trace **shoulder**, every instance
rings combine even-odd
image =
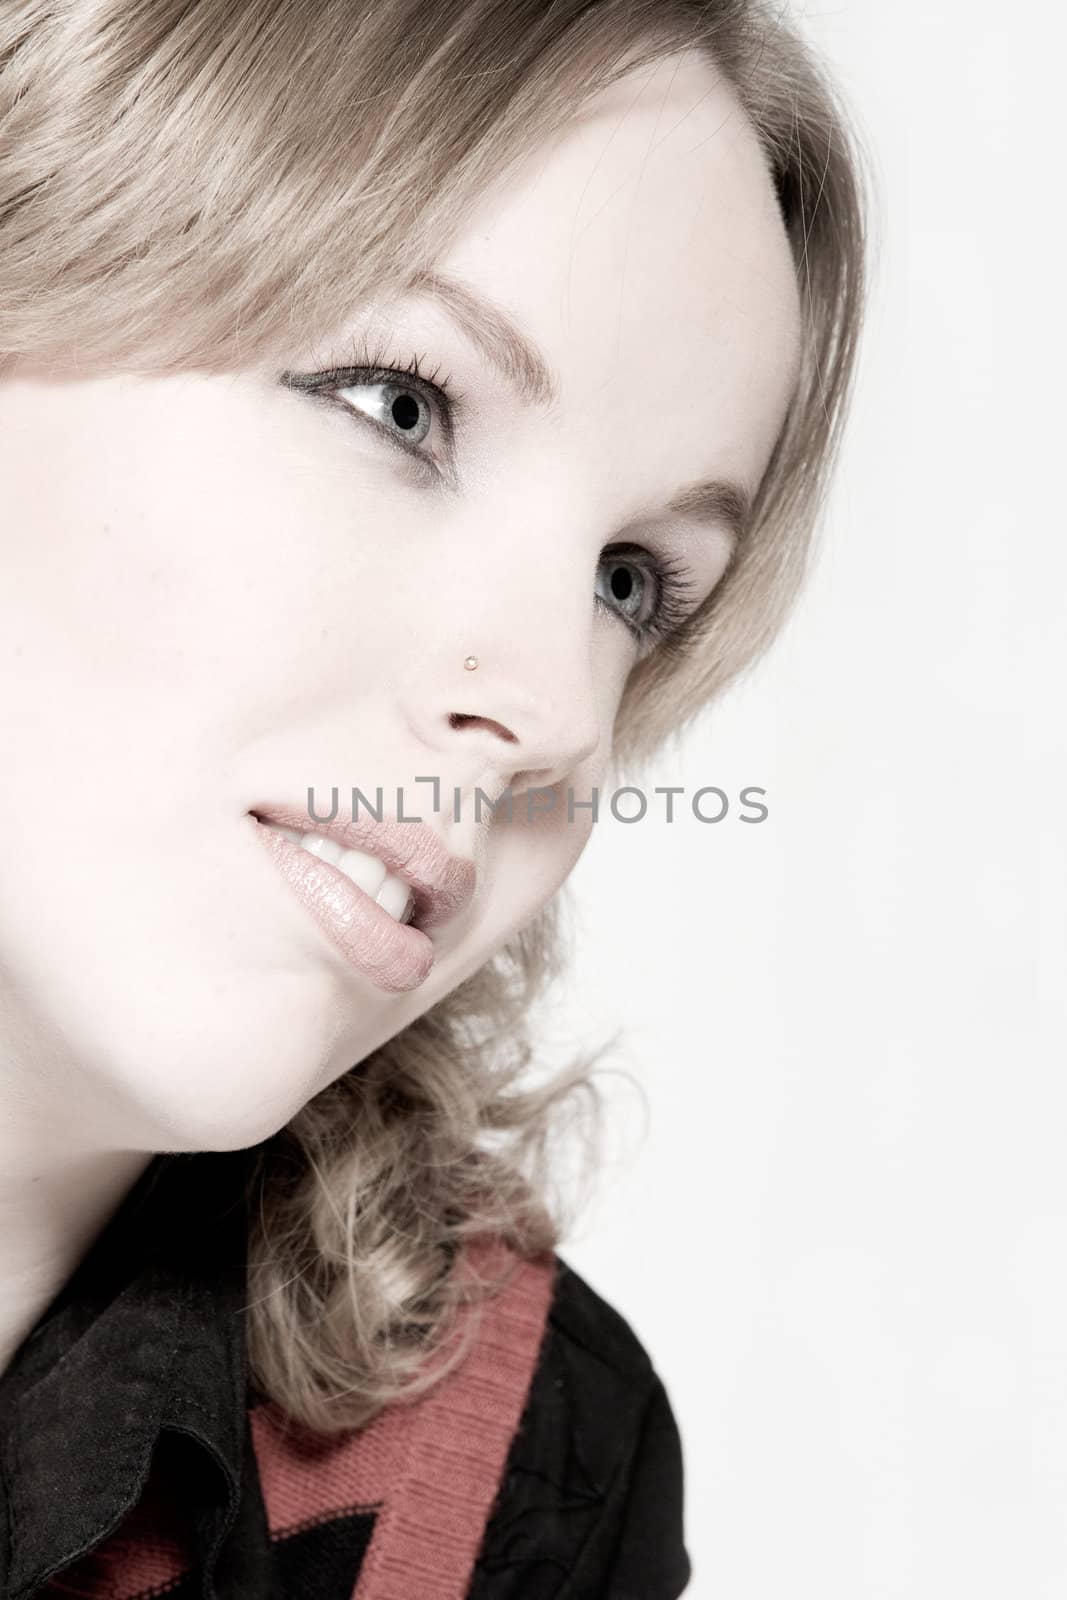
[[[682,1459],[678,1429],[662,1383],[648,1353],[626,1318],[561,1257],[555,1256],[552,1294],[537,1362],[477,1566],[470,1600],[546,1600],[566,1589],[566,1595],[671,1600],[682,1593],[690,1573],[682,1535]]]
[[[567,1345],[578,1359],[605,1368],[619,1377],[650,1381],[654,1376],[652,1360],[628,1321],[561,1257],[556,1255],[553,1293],[548,1316],[549,1336]]]

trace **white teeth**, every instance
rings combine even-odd
[[[372,898],[376,896],[386,877],[386,869],[383,863],[371,854],[355,849],[342,851],[336,863],[341,871],[353,882]]]
[[[404,922],[409,901],[414,901],[409,885],[395,875],[390,873],[386,877],[376,897],[379,904],[399,921]]]
[[[345,850],[333,840],[314,832],[303,833],[295,829],[267,822],[262,824],[273,829],[309,853],[334,865],[400,923],[409,923],[414,913],[414,895],[408,884],[396,874],[388,872],[384,864],[371,853],[354,849]]]
[[[332,840],[316,833],[308,833],[301,836],[300,847],[319,858],[335,865],[339,865],[343,852],[342,847]]]

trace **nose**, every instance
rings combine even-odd
[[[401,689],[402,709],[415,736],[468,781],[491,776],[514,789],[555,785],[597,749],[601,736],[601,717],[591,655],[592,600],[588,600],[584,621],[577,604],[559,608],[552,619],[539,623],[527,614],[524,623],[505,605],[493,615],[482,606],[470,607],[470,621],[444,626],[429,652],[420,652],[405,675]]]

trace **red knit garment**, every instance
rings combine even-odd
[[[459,1365],[418,1399],[388,1406],[366,1427],[328,1439],[299,1428],[270,1402],[249,1411],[255,1457],[272,1543],[326,1521],[357,1512],[375,1512],[373,1531],[351,1600],[463,1600],[536,1365],[553,1291],[555,1263],[551,1253],[532,1261],[520,1259],[499,1240],[468,1246],[463,1268],[481,1278],[512,1273],[500,1293],[463,1314],[476,1316],[475,1337]],[[39,1595],[81,1600],[155,1600],[173,1590],[192,1565],[189,1532],[176,1497],[151,1476],[140,1499],[107,1540],[37,1590]]]

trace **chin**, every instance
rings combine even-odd
[[[237,1150],[262,1142],[287,1124],[313,1095],[354,1063],[347,1058],[344,1019],[339,1007],[337,985],[326,969],[309,966],[305,972],[217,977],[202,983],[157,985],[149,1002],[143,993],[135,1006],[125,1005],[117,1018],[84,1019],[83,1050],[75,1052],[96,1079],[96,1093],[86,1085],[86,1103],[101,1095],[117,1143],[134,1148],[165,1151]]]

